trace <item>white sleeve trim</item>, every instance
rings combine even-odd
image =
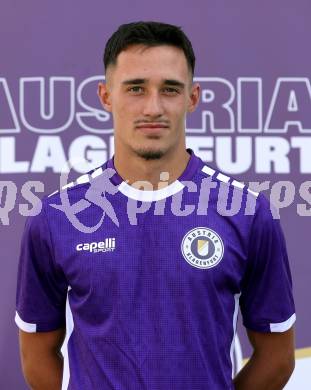
[[[29,333],[35,333],[37,329],[37,325],[32,323],[28,323],[22,320],[17,311],[15,317],[15,322],[18,327],[22,330]]]
[[[273,332],[284,332],[291,328],[294,323],[295,323],[296,319],[296,314],[294,313],[290,318],[285,321],[278,323],[270,323],[270,331]]]

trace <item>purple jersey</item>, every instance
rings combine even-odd
[[[41,213],[27,220],[22,242],[18,281],[16,324],[26,332],[50,331],[66,326],[66,343],[63,382],[63,389],[174,390],[233,389],[232,375],[234,339],[239,306],[245,327],[258,332],[283,332],[290,328],[295,320],[290,273],[284,240],[279,221],[272,218],[269,205],[264,196],[253,193],[242,184],[208,167],[190,151],[191,156],[185,171],[179,179],[165,187],[152,191],[137,189],[127,184],[113,169],[113,159],[97,169],[79,179],[76,184],[43,200]],[[69,202],[65,207],[61,195],[66,195]]]

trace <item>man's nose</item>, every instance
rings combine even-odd
[[[143,109],[143,114],[146,116],[157,117],[162,116],[164,112],[163,103],[161,99],[161,96],[156,92],[148,94],[145,98],[144,106]]]

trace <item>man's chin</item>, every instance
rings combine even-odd
[[[147,161],[148,160],[157,160],[163,157],[165,153],[165,151],[161,149],[137,149],[133,151],[137,154],[136,155],[142,158]]]

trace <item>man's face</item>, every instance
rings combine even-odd
[[[108,67],[106,77],[106,84],[100,83],[98,92],[101,101],[105,109],[112,113],[114,121],[116,152],[132,152],[147,159],[161,157],[168,152],[173,152],[180,148],[184,148],[185,135],[184,130],[186,113],[195,110],[199,97],[199,85],[192,85],[192,77],[184,54],[182,50],[173,46],[166,45],[153,47],[148,47],[141,45],[133,45],[120,53],[117,58],[117,64]]]

